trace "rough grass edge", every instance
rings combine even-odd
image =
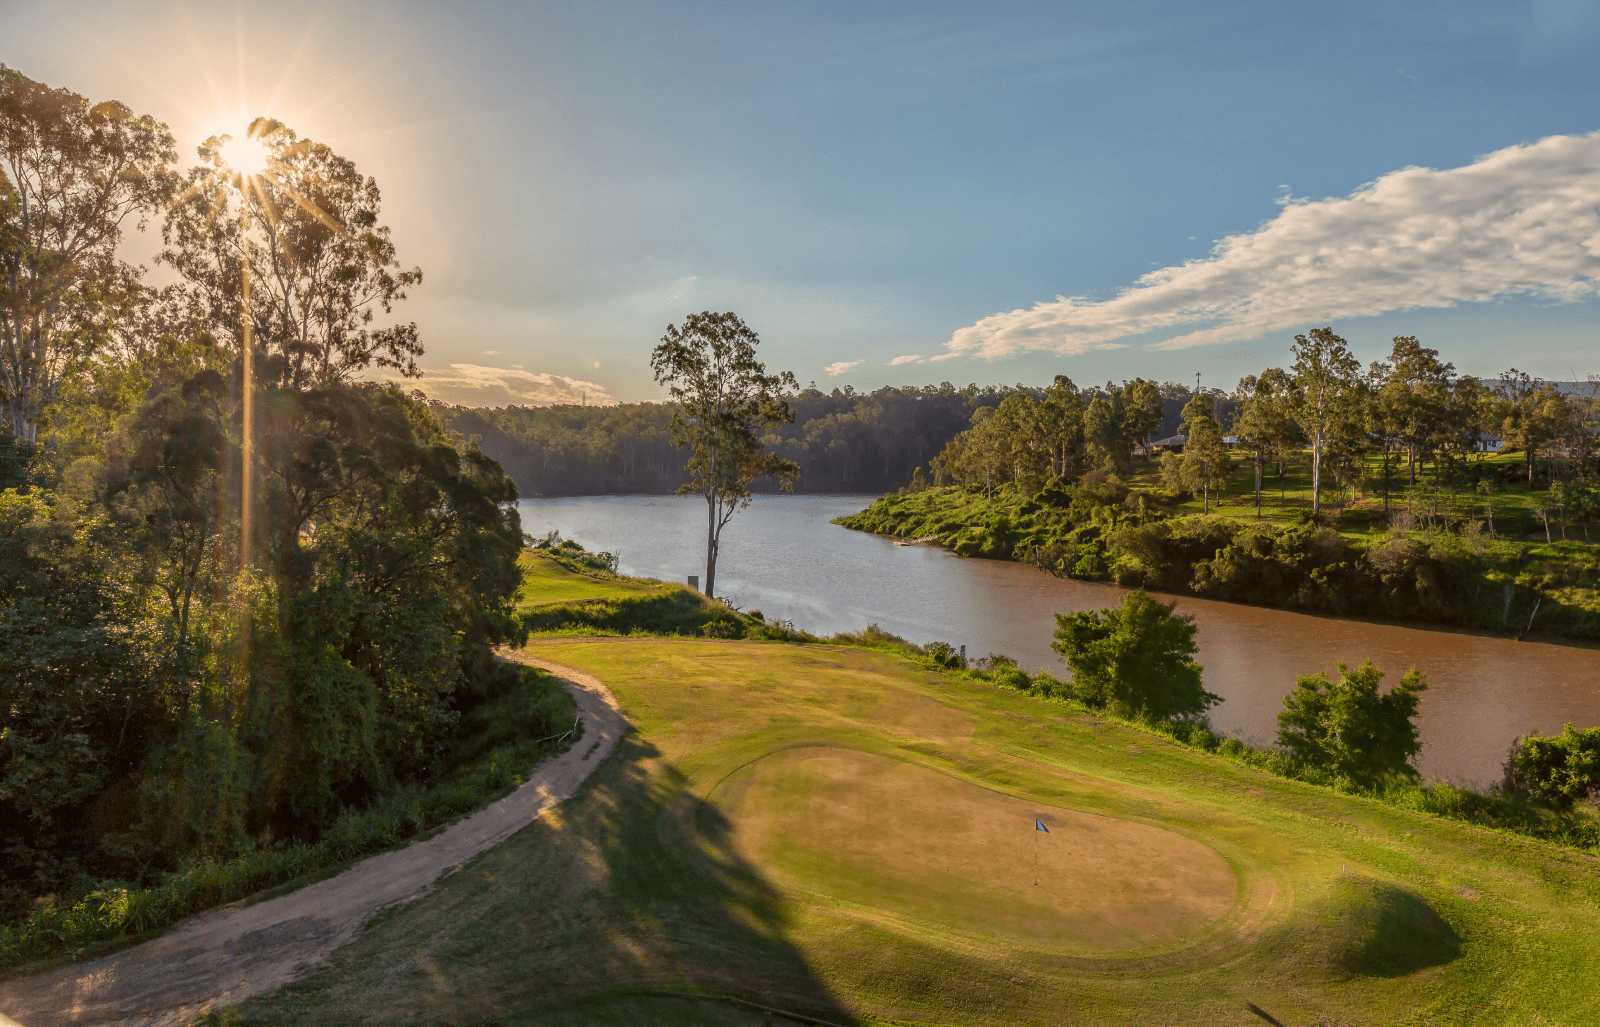
[[[928,668],[1066,705],[1076,710],[1128,728],[1150,734],[1234,764],[1347,796],[1369,799],[1394,808],[1540,841],[1590,855],[1600,853],[1600,817],[1582,808],[1559,809],[1492,787],[1486,791],[1442,781],[1389,781],[1374,789],[1360,789],[1332,779],[1320,769],[1306,766],[1276,748],[1252,745],[1233,737],[1216,734],[1204,719],[1154,722],[1121,716],[1107,709],[1090,707],[1071,696],[1071,685],[1044,673],[1030,676],[1003,659],[995,669],[964,670],[941,665],[933,657],[923,661]]]

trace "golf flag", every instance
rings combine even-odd
[[[1048,828],[1044,825],[1040,819],[1036,818],[1035,825],[1036,823],[1036,832],[1051,833]]]

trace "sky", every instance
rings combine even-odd
[[[1140,377],[1232,388],[1241,376],[1288,362],[1294,334],[1330,324],[1364,361],[1384,357],[1394,335],[1416,335],[1464,373],[1492,376],[1512,366],[1552,380],[1600,374],[1600,3],[1548,0],[1526,3],[970,3],[318,4],[0,3],[0,61],[35,79],[154,115],[171,126],[186,159],[200,140],[266,114],[347,156],[379,183],[401,261],[425,273],[395,317],[418,323],[426,350],[422,388],[447,401],[482,404],[658,400],[647,358],[667,326],[698,310],[735,310],[759,335],[766,365],[829,388],[954,382],[1044,384],[1063,372],[1082,385]],[[144,261],[157,249],[150,233],[127,241],[129,258]]]

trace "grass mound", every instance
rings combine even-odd
[[[1299,973],[1325,973],[1340,977],[1402,977],[1430,967],[1447,965],[1461,956],[1462,940],[1455,929],[1422,896],[1413,891],[1362,875],[1338,879],[1326,893],[1297,914],[1289,923],[1273,930],[1262,946],[1265,950],[1278,953]]]

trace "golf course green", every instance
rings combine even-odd
[[[929,668],[892,649],[670,637],[535,637],[518,657],[594,675],[610,688],[635,727],[574,799],[443,880],[427,898],[383,915],[302,982],[224,1014],[247,1024],[772,1024],[762,1007],[833,1023],[1012,1024],[1590,1024],[1600,1020],[1600,861],[1544,843],[1425,816],[1243,768],[1068,706]]]

